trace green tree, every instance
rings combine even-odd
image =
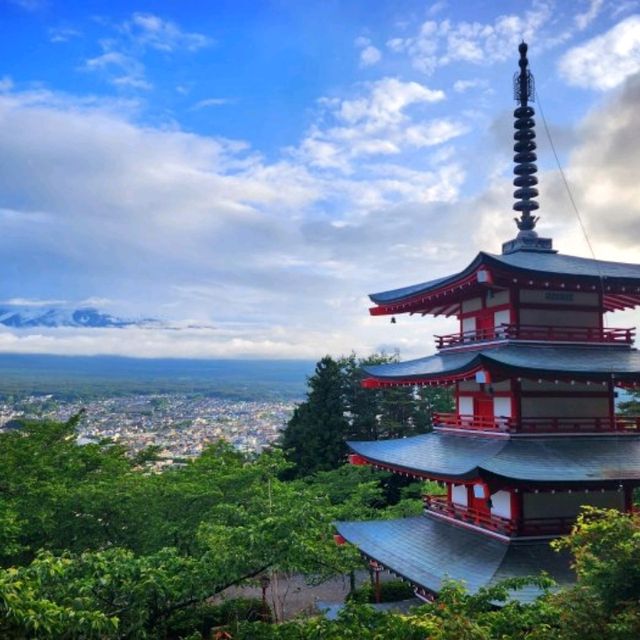
[[[314,374],[309,378],[309,391],[306,400],[295,409],[294,414],[283,433],[281,444],[286,453],[288,459],[295,463],[297,475],[309,475],[317,471],[333,469],[344,463],[346,452],[345,437],[348,431],[348,422],[345,416],[347,409],[344,392],[344,378],[339,363],[330,357],[326,356],[317,363]]]
[[[362,367],[397,362],[397,357],[379,353],[361,360],[353,353],[335,360],[327,356],[318,363],[314,375],[310,378],[307,399],[297,407],[281,438],[281,445],[287,453],[287,458],[297,465],[293,475],[302,476],[321,470],[336,468],[344,462],[346,452],[345,439],[364,440],[404,437],[426,432],[431,429],[432,416],[434,411],[452,411],[452,395],[448,389],[404,387],[372,389],[361,386],[366,374]]]

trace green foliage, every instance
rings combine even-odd
[[[132,460],[114,444],[77,446],[74,419],[64,424],[48,422],[27,424],[23,429],[0,435],[0,553],[5,568],[0,571],[0,637],[12,640],[31,638],[90,639],[143,639],[206,636],[211,626],[232,623],[233,639],[428,638],[432,640],[592,640],[640,638],[640,520],[617,512],[586,509],[571,536],[555,544],[563,553],[572,553],[579,584],[574,588],[548,594],[527,606],[506,600],[510,591],[522,587],[528,580],[513,580],[469,595],[458,584],[445,585],[436,603],[422,607],[407,616],[377,613],[366,606],[349,605],[335,622],[320,618],[277,625],[242,621],[255,615],[255,605],[210,605],[211,598],[229,588],[273,571],[302,572],[315,581],[362,566],[355,548],[333,544],[333,520],[383,517],[420,511],[421,482],[398,488],[400,501],[386,510],[388,475],[366,468],[345,466],[288,482],[281,479],[289,464],[279,449],[251,459],[220,443],[181,468],[150,474],[144,455]],[[549,582],[540,577],[535,583],[548,588]]]
[[[288,458],[297,467],[288,475],[299,477],[339,467],[344,461],[346,453],[345,439],[368,440],[404,437],[430,431],[433,411],[452,411],[452,399],[449,390],[440,389],[404,387],[380,389],[364,389],[361,384],[366,375],[361,367],[396,361],[397,357],[377,354],[361,360],[352,354],[335,360],[327,356],[318,362],[314,375],[309,378],[307,399],[297,407],[282,436],[281,444]]]
[[[359,556],[352,547],[337,547],[332,539],[334,518],[370,513],[381,497],[378,485],[351,468],[344,469],[342,480],[351,476],[349,494],[338,488],[341,481],[329,474],[306,481],[283,482],[279,477],[287,466],[281,451],[272,451],[252,461],[222,442],[181,468],[153,474],[144,467],[144,455],[130,460],[119,447],[110,444],[77,446],[74,421],[62,424],[48,422],[28,424],[23,430],[0,435],[0,525],[0,544],[5,566],[0,583],[1,637],[23,637],[38,630],[53,637],[107,637],[138,638],[158,637],[168,617],[198,604],[230,587],[269,571],[305,572],[317,580],[361,566]]]
[[[233,598],[218,604],[204,603],[178,611],[169,617],[164,628],[164,634],[170,638],[183,638],[196,631],[200,637],[210,637],[212,629],[227,625],[237,625],[241,622],[272,622],[272,614],[268,607],[264,609],[262,601],[256,598]]]
[[[381,582],[380,587],[380,602],[397,602],[403,600],[414,598],[414,591],[410,584],[401,580],[393,580]],[[371,583],[366,583],[348,595],[348,600],[358,604],[376,603],[376,591],[374,587]]]
[[[636,515],[622,514],[615,510],[603,510],[590,507],[584,507],[571,536],[554,542],[557,548],[570,551],[574,559],[573,565],[578,577],[578,586],[559,595],[557,599],[558,614],[562,621],[566,640],[609,638],[617,640],[640,637],[640,518]]]
[[[348,423],[345,417],[347,407],[344,396],[344,382],[339,363],[326,355],[316,366],[314,375],[309,378],[309,390],[306,401],[297,407],[283,434],[282,446],[291,461],[295,463],[298,475],[309,475],[317,471],[333,469],[344,463],[346,452],[345,437],[347,433]]]

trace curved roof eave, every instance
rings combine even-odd
[[[628,283],[640,288],[640,264],[603,261],[556,253],[525,251],[518,251],[513,253],[503,254],[493,254],[480,251],[469,265],[457,273],[417,284],[368,295],[372,302],[381,307],[409,303],[415,298],[429,294],[468,277],[483,264],[492,267],[529,275],[550,276],[596,280],[602,278],[612,282]]]
[[[377,380],[392,382],[397,379],[406,382],[454,377],[485,367],[490,370],[501,370],[523,375],[548,377],[553,376],[587,379],[616,377],[621,380],[637,378],[640,374],[640,351],[615,346],[575,347],[563,345],[553,346],[532,346],[508,344],[489,348],[448,353],[441,353],[410,361],[363,367],[365,373]]]
[[[413,360],[402,362],[368,366],[362,368],[365,373],[377,379],[383,379],[393,380],[399,378],[409,380],[414,379],[436,378],[440,376],[453,376],[475,369],[481,363],[482,353],[478,351],[464,351],[459,353],[445,354],[436,354]]]
[[[376,304],[381,305],[391,304],[421,295],[437,289],[448,284],[453,283],[472,274],[482,262],[482,257],[487,254],[480,252],[469,265],[459,272],[452,275],[446,276],[417,284],[390,290],[369,294],[370,300]]]
[[[460,438],[432,433],[402,439],[369,441],[347,441],[348,448],[372,464],[389,467],[396,471],[421,474],[431,477],[470,479],[478,476],[481,464],[495,455],[506,444],[505,440],[482,438]]]
[[[377,464],[394,470],[437,478],[470,479],[486,473],[517,482],[548,484],[597,483],[640,481],[640,436],[586,436],[578,438],[549,437],[509,439],[466,437],[437,433],[430,433],[405,439],[369,441],[348,441],[349,448],[372,464]]]

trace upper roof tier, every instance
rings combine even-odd
[[[640,264],[636,264],[602,261],[550,252],[521,250],[501,255],[482,252],[463,270],[452,275],[397,289],[371,294],[370,298],[377,306],[370,309],[371,315],[379,315],[405,313],[427,313],[452,315],[459,312],[461,301],[488,287],[507,288],[512,286],[537,288],[562,289],[569,291],[594,291],[603,293],[603,310],[610,311],[634,307],[640,304]]]
[[[440,353],[422,358],[402,362],[363,367],[364,372],[370,376],[362,383],[367,387],[408,384],[450,384],[458,380],[473,379],[478,371],[489,371],[494,379],[517,376],[553,379],[592,381],[610,381],[613,377],[616,383],[622,385],[640,380],[640,351],[626,347],[606,346],[591,347],[506,345]]]

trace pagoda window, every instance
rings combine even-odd
[[[491,495],[491,514],[499,516],[507,519],[511,519],[511,494],[509,491],[501,490]]]
[[[512,398],[503,396],[494,396],[493,401],[493,413],[495,417],[512,417]]]
[[[463,334],[470,334],[475,333],[476,329],[476,316],[470,316],[468,317],[462,318],[461,325],[461,330]]]
[[[474,409],[473,396],[461,395],[458,398],[458,414],[464,416],[470,416],[474,414]]]
[[[468,493],[466,485],[453,485],[451,491],[451,501],[456,504],[463,506],[468,506]]]
[[[497,328],[504,324],[511,324],[511,313],[509,309],[502,309],[494,313],[494,326]]]

